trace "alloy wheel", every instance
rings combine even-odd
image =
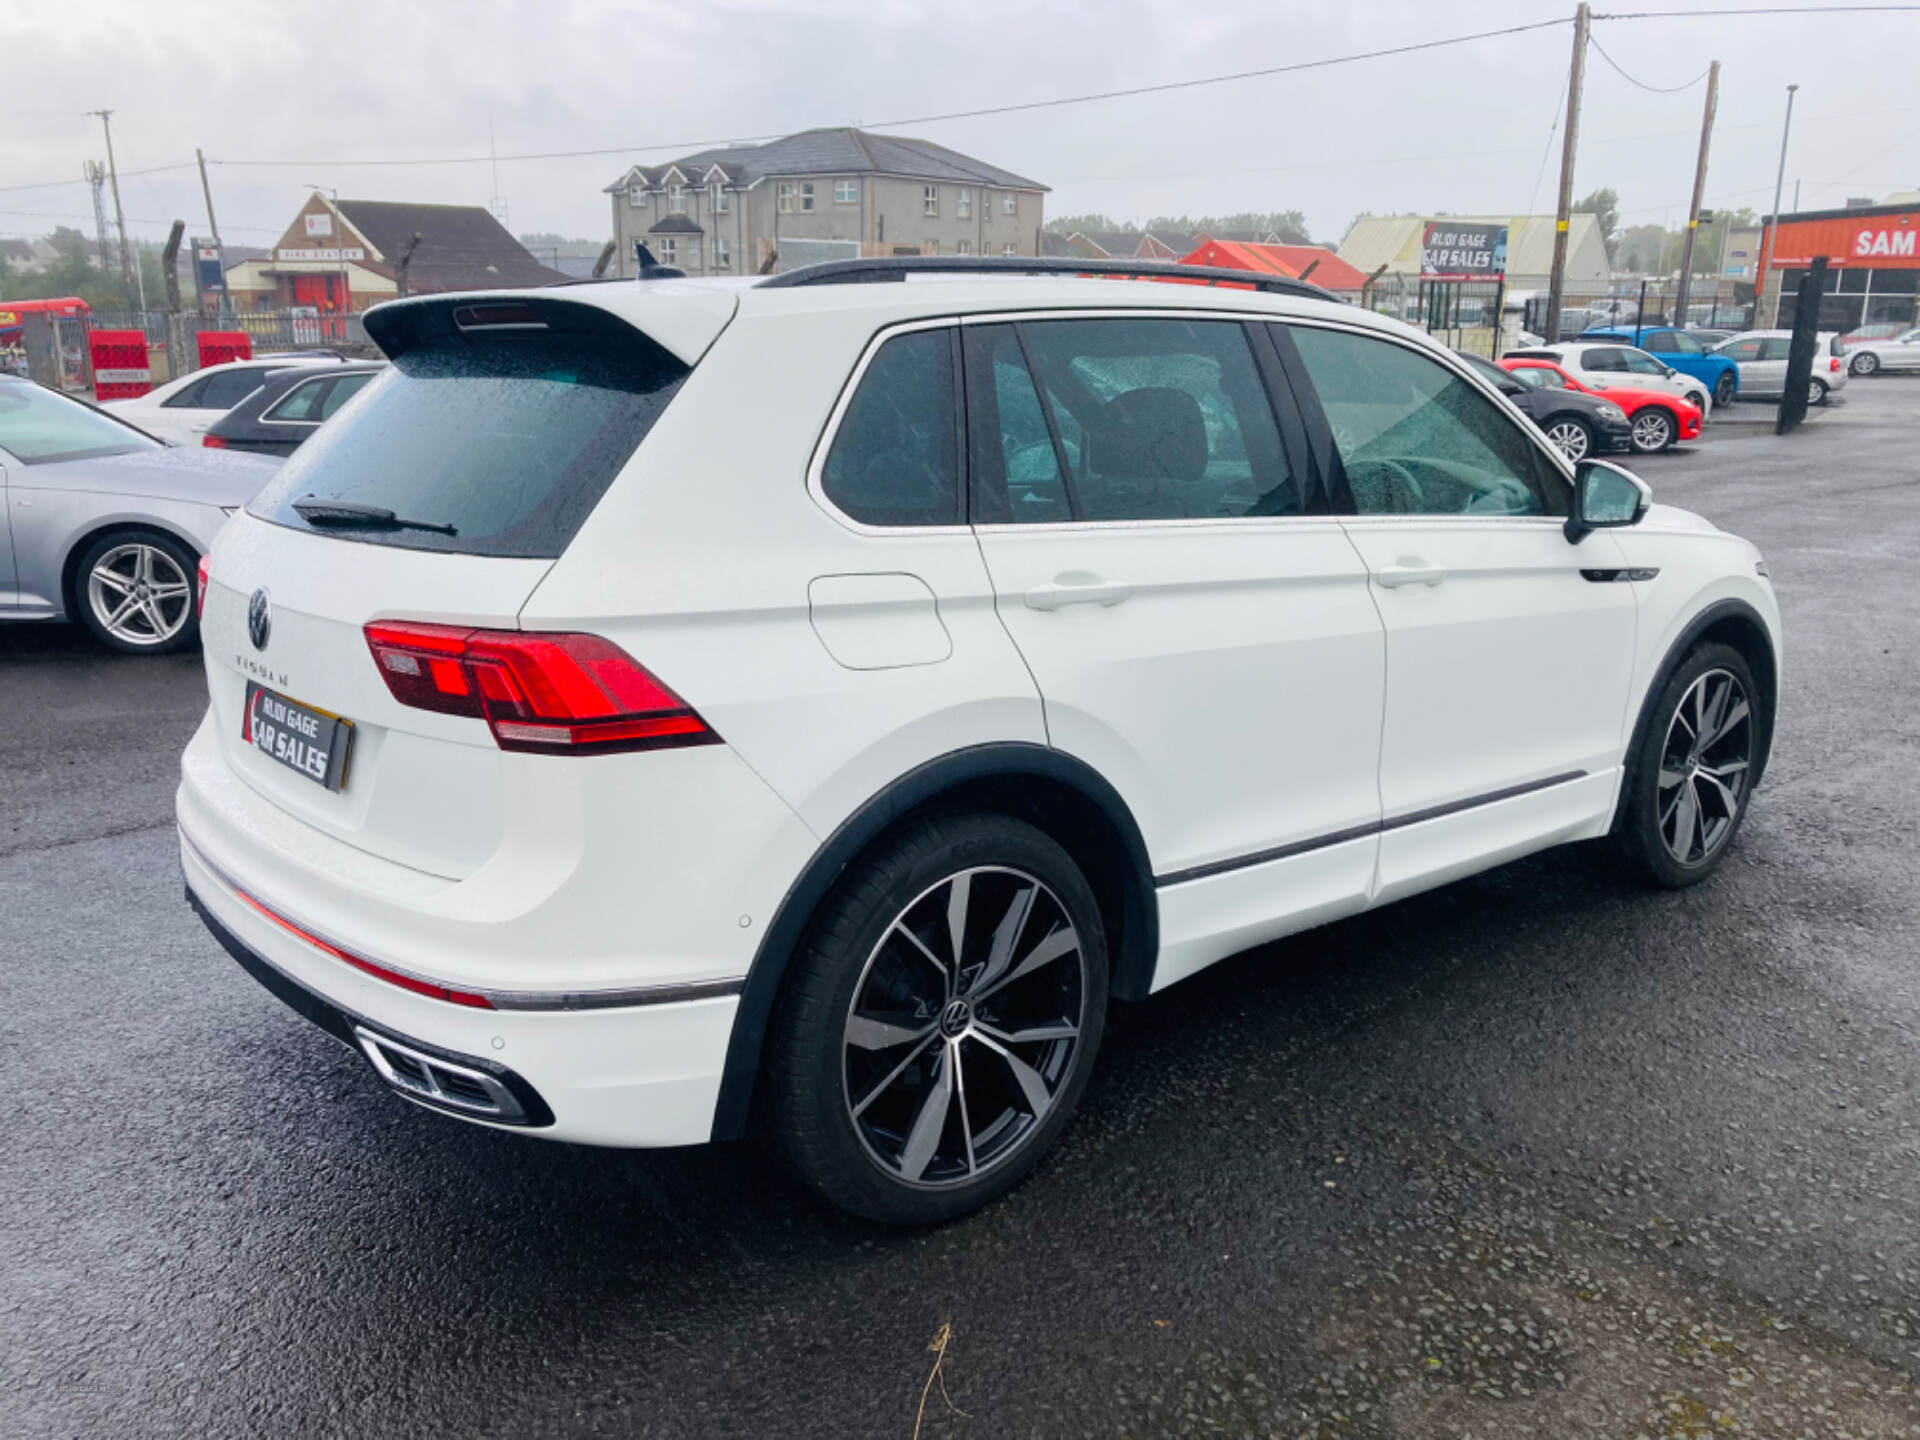
[[[1688,687],[1670,721],[1662,751],[1657,793],[1660,837],[1671,855],[1683,866],[1701,866],[1714,857],[1730,837],[1746,794],[1753,755],[1753,720],[1750,702],[1739,679],[1727,669],[1713,669],[1702,674]]]
[[[1817,406],[1823,403],[1828,392],[1824,383],[1818,380],[1813,380],[1809,384],[1808,402],[1809,406]]]
[[[132,646],[155,647],[177,637],[191,616],[192,586],[175,558],[163,548],[149,543],[133,541],[110,548],[92,567],[87,582],[89,605],[102,628],[117,640]]]
[[[1571,420],[1562,420],[1548,427],[1546,434],[1549,441],[1555,445],[1568,460],[1577,462],[1585,458],[1590,447],[1590,440],[1585,427]]]
[[[843,1031],[843,1098],[858,1137],[869,1158],[893,1179],[924,1189],[965,1185],[1008,1161],[1035,1135],[1071,1076],[1083,1025],[1088,976],[1078,933],[1059,897],[1036,877],[1016,869],[989,866],[963,870],[926,889],[896,916],[868,957],[852,997]]]
[[[1652,453],[1664,449],[1669,442],[1672,434],[1672,422],[1665,412],[1654,409],[1642,412],[1633,418],[1631,432],[1635,448],[1642,453]]]
[[[1873,375],[1878,367],[1878,361],[1876,356],[1869,351],[1855,356],[1852,362],[1852,369],[1854,376],[1865,377]]]

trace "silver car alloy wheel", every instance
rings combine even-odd
[[[1569,461],[1577,462],[1585,458],[1590,447],[1588,432],[1578,422],[1563,419],[1549,426],[1546,431],[1546,436]]]
[[[1809,383],[1808,403],[1811,407],[1823,404],[1828,392],[1826,385],[1818,380],[1814,380]]]
[[[1878,368],[1878,361],[1877,356],[1870,352],[1864,352],[1854,357],[1851,364],[1852,372],[1855,376],[1864,377],[1873,375]]]
[[[1058,896],[1032,874],[990,865],[961,871],[924,890],[895,917],[871,952],[853,994],[843,1032],[843,1095],[849,1117],[867,1155],[892,1178],[917,1188],[938,1189],[968,1184],[1014,1157],[1037,1132],[1071,1075],[1084,1019],[1087,979],[1078,933]]]
[[[1660,835],[1671,856],[1684,866],[1701,866],[1717,854],[1730,836],[1746,792],[1753,755],[1753,723],[1751,705],[1740,681],[1727,669],[1713,669],[1701,675],[1687,688],[1671,720],[1662,750],[1657,794]]]
[[[1672,434],[1672,421],[1666,413],[1657,409],[1651,409],[1641,413],[1633,419],[1631,433],[1635,448],[1642,453],[1653,453],[1665,448]]]
[[[157,646],[175,638],[189,621],[193,601],[191,581],[168,551],[153,544],[133,540],[108,550],[90,570],[87,582],[88,601],[101,627],[120,642],[135,646]]]

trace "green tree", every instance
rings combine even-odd
[[[1618,196],[1612,188],[1600,188],[1575,202],[1571,208],[1574,213],[1594,214],[1610,263],[1615,254],[1615,234],[1618,223]]]
[[[1137,228],[1102,213],[1093,212],[1084,214],[1058,216],[1048,221],[1045,227],[1047,231],[1064,236],[1079,233],[1108,232],[1130,230]]]

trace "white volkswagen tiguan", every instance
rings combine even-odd
[[[1276,278],[1240,289],[1044,273],[1045,262],[844,261],[754,283],[665,279],[390,303],[365,320],[394,363],[223,531],[203,573],[208,715],[185,753],[177,814],[189,900],[236,960],[416,1103],[479,1123],[600,1146],[667,1146],[735,1136],[764,1121],[800,1174],[841,1206],[894,1223],[961,1214],[1015,1184],[1057,1140],[1089,1078],[1109,1000],[1137,1001],[1228,955],[1563,842],[1609,837],[1655,883],[1693,883],[1725,857],[1768,756],[1779,674],[1779,613],[1758,552],[1601,461],[1572,468],[1501,395],[1424,335]]]

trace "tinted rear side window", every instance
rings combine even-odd
[[[846,411],[823,468],[822,487],[827,497],[852,520],[875,526],[952,525],[961,521],[957,403],[951,331],[940,328],[902,334],[885,342],[868,365]]]
[[[253,515],[276,523],[370,543],[494,556],[556,559],[663,412],[689,373],[687,367],[642,335],[537,333],[435,339],[403,353],[359,394],[348,414],[315,432],[248,508]],[[403,520],[453,527],[454,534],[403,528],[309,526],[292,505],[308,496],[384,507]]]

